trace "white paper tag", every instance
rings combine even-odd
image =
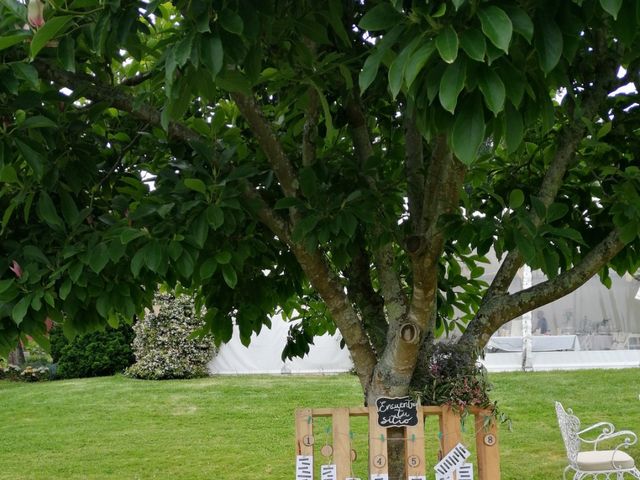
[[[296,458],[296,480],[313,480],[313,456],[298,455]]]
[[[370,479],[371,480],[389,480],[388,474],[386,473],[379,473],[377,474],[371,474]]]
[[[330,464],[332,465],[321,465],[321,480],[337,480],[337,469],[336,465]]]
[[[426,476],[419,475],[417,476],[412,475],[408,477],[408,480],[426,480]]]
[[[458,468],[458,480],[473,480],[473,465],[470,463],[465,463],[459,467]]]

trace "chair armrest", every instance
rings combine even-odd
[[[624,441],[616,446],[614,450],[618,450],[623,447],[626,448],[637,443],[638,439],[636,434],[630,430],[615,431],[615,427],[609,422],[600,422],[578,432],[578,437],[583,443],[592,444],[595,450],[597,449],[599,443],[621,437],[624,437]],[[581,436],[583,434],[598,429],[602,429],[602,432],[594,439],[588,439]]]
[[[577,433],[578,437],[582,442],[590,444],[597,444],[601,436],[606,435],[612,434],[615,430],[614,424],[607,422],[600,422],[586,428],[582,430]],[[583,434],[597,429],[601,429],[601,432],[596,439],[589,439],[581,437]]]
[[[598,443],[620,437],[624,437],[624,440],[616,446],[614,450],[618,450],[621,448],[627,448],[632,445],[636,444],[638,440],[637,436],[634,432],[626,430],[614,432],[608,434],[602,433],[604,434],[599,435],[594,444],[594,449],[597,449]]]

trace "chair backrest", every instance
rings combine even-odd
[[[556,401],[555,404],[557,417],[561,434],[564,442],[568,458],[571,463],[575,463],[580,449],[580,440],[577,433],[580,431],[580,421],[573,413],[571,409],[565,410],[561,403]]]

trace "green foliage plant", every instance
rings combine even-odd
[[[202,329],[204,323],[200,315],[196,313],[192,298],[186,295],[176,296],[165,294],[160,294],[155,297],[154,310],[134,324],[135,337],[133,347],[136,359],[135,363],[127,369],[126,374],[131,377],[150,380],[181,379],[207,376],[207,364],[215,354],[215,347],[211,335],[197,336],[197,331]]]
[[[132,326],[124,324],[116,329],[108,326],[103,332],[99,331],[76,337],[70,340],[65,337],[62,328],[57,327],[52,330],[50,335],[52,348],[51,353],[53,361],[56,365],[55,376],[59,378],[78,378],[113,375],[117,373],[122,373],[134,360],[133,351],[131,345],[134,336]]]

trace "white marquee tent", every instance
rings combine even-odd
[[[211,374],[243,374],[332,373],[347,372],[353,367],[347,348],[341,349],[340,344],[341,337],[337,334],[334,336],[326,335],[315,339],[309,354],[304,357],[285,361],[281,360],[281,354],[286,342],[289,325],[280,316],[276,316],[272,318],[272,325],[270,329],[263,328],[259,335],[253,335],[249,347],[245,347],[240,341],[238,332],[234,330],[234,336],[228,344],[222,345],[218,354],[208,365]]]
[[[523,319],[516,319],[500,329],[490,341],[483,362],[489,371],[577,369],[582,368],[615,368],[640,366],[640,282],[628,274],[621,278],[612,272],[612,288],[608,289],[595,277],[573,293],[533,312],[530,316],[533,334],[531,352],[524,348]],[[271,329],[263,329],[259,336],[254,335],[249,348],[242,345],[236,331],[231,342],[222,346],[217,356],[208,364],[211,374],[275,374],[298,373],[333,373],[350,371],[352,364],[348,351],[340,348],[340,336],[324,336],[316,339],[309,355],[292,361],[281,361],[281,352],[286,342],[289,324],[279,317],[273,317]],[[541,315],[546,319],[548,330],[544,336],[536,327]],[[511,285],[511,290],[522,289],[522,274]],[[540,272],[533,272],[532,284],[545,280]],[[485,278],[488,282],[494,274],[489,267]]]

